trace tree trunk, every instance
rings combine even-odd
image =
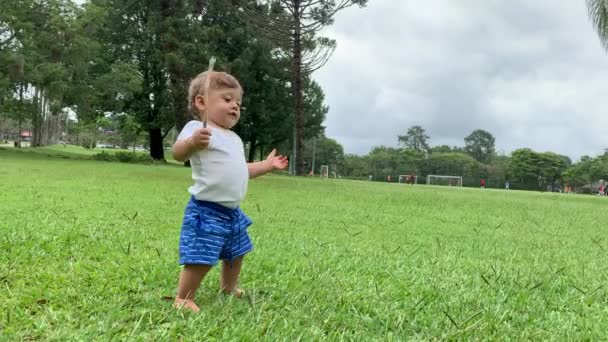
[[[49,103],[45,103],[45,116],[46,120],[45,131],[45,139],[43,143],[43,145],[48,145],[52,144],[53,126],[53,122],[54,118],[47,105]]]
[[[42,105],[41,111],[42,115],[41,128],[41,134],[40,145],[43,146],[47,145],[48,141],[48,128],[49,114],[47,110],[47,100],[45,96],[44,91],[41,91]]]
[[[46,108],[46,100],[44,95],[44,91],[42,91],[41,94],[41,110],[42,116],[41,114],[42,119],[41,124],[41,139],[40,141],[42,146],[47,145],[48,143],[48,120],[49,122],[48,114]]]
[[[18,125],[19,128],[18,129],[19,132],[18,137],[18,143],[17,147],[21,148],[22,142],[21,134],[22,130],[22,120],[21,116],[19,116]]]
[[[33,100],[34,106],[34,110],[32,114],[32,127],[31,134],[30,147],[36,147],[37,138],[38,138],[39,116],[39,107],[38,100],[39,102],[38,94],[38,90],[34,88],[34,96]]]
[[[40,89],[36,89],[36,99],[37,97],[36,106],[36,124],[34,136],[34,147],[39,147],[42,139],[42,131],[41,127],[43,122],[42,117],[42,96],[39,90]]]
[[[93,127],[92,137],[90,141],[89,149],[93,149],[93,145],[96,144],[96,137],[97,127],[97,123],[95,123]]]
[[[37,122],[38,112],[37,114],[38,108],[38,100],[36,91],[34,88],[33,95],[32,104],[33,104],[32,108],[33,108],[31,120],[30,141],[30,147],[35,147],[36,134],[37,128],[38,123]]]
[[[250,139],[250,147],[248,155],[248,162],[253,162],[255,157],[255,151],[257,146],[257,142],[255,136]]]
[[[39,147],[43,145],[44,120],[44,96],[43,92],[39,89],[37,89],[38,97],[38,114],[37,112],[38,120],[37,131],[36,138],[37,136],[35,146]]]
[[[7,134],[6,136],[7,131],[5,128],[6,120],[8,120],[3,117],[5,116],[0,115],[0,138],[3,140],[7,140]]]
[[[295,175],[300,175],[305,174],[304,166],[303,151],[304,120],[303,109],[302,78],[301,80],[302,72],[301,66],[302,64],[301,27],[300,0],[295,0],[293,9],[294,27],[294,39],[292,63],[292,93],[294,104],[294,129],[295,133],[294,137],[295,151],[295,166],[294,170]]]
[[[19,148],[22,147],[22,124],[23,118],[22,120],[23,114],[24,113],[20,113],[19,115],[19,119],[18,124],[19,124],[18,141],[18,146]],[[22,106],[23,104],[23,86],[19,86],[19,97],[20,105]],[[22,109],[24,107],[20,108]]]
[[[157,160],[164,160],[164,156],[163,141],[161,128],[154,127],[149,129],[150,145],[150,155],[152,159]]]

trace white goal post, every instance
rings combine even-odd
[[[436,175],[427,175],[427,179],[426,184],[429,185],[439,185],[458,186],[462,187],[462,177],[460,176],[456,176]]]
[[[414,179],[412,184],[417,184],[417,176],[415,175],[399,175],[398,178],[398,182],[401,183],[408,183],[408,177],[410,181],[412,176]]]
[[[329,166],[327,165],[321,165],[320,170],[320,178],[329,178]]]

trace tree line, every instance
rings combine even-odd
[[[331,170],[343,177],[366,180],[371,176],[373,180],[387,181],[389,175],[392,181],[398,181],[399,175],[416,175],[419,182],[424,182],[427,175],[439,175],[462,176],[464,186],[479,186],[481,178],[485,180],[488,187],[503,187],[508,180],[512,189],[541,190],[563,188],[566,184],[578,191],[592,191],[599,181],[608,180],[608,148],[598,157],[584,156],[574,164],[568,156],[552,152],[540,152],[527,148],[516,149],[508,155],[499,155],[495,149],[495,138],[491,133],[480,129],[475,130],[463,139],[463,146],[450,146],[444,145],[430,146],[429,137],[421,126],[411,126],[405,134],[397,137],[397,146],[376,146],[366,155],[344,154],[343,149],[336,141],[324,137],[322,145],[317,144],[317,153],[321,153],[321,157],[317,156],[317,161],[322,164],[329,165]],[[306,151],[311,151],[308,142]]]
[[[137,143],[135,136],[145,134],[150,156],[158,160],[164,160],[163,142],[173,129],[180,130],[190,118],[186,99],[189,80],[206,69],[211,55],[217,58],[216,69],[235,74],[245,90],[241,122],[235,129],[249,148],[249,160],[275,146],[285,152],[293,150],[298,173],[303,173],[303,141],[314,136],[323,136],[323,122],[328,110],[321,87],[310,77],[313,71],[323,66],[337,42],[317,35],[319,30],[333,23],[333,15],[344,8],[354,5],[364,6],[366,1],[356,0],[280,1],[230,0],[90,0],[80,5],[71,0],[16,0],[0,2],[0,66],[0,117],[0,129],[15,126],[19,132],[24,125],[32,128],[32,147],[52,144],[69,137],[93,146],[104,127],[112,126],[120,131],[122,140]]]

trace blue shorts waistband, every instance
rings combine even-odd
[[[230,208],[214,202],[205,201],[196,199],[194,196],[191,196],[191,201],[197,205],[206,208],[219,212],[226,215],[233,216],[237,214],[240,210],[239,208]]]

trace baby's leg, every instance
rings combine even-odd
[[[174,306],[179,308],[182,307],[190,310],[196,312],[200,311],[199,307],[193,301],[196,291],[199,287],[203,278],[213,266],[207,265],[194,265],[185,265],[180,275],[177,296],[175,300]]]
[[[233,294],[238,297],[240,297],[243,295],[243,291],[237,287],[237,286],[242,264],[243,258],[242,256],[234,259],[232,261],[227,259],[222,260],[222,266],[220,284],[222,290],[226,293]]]

